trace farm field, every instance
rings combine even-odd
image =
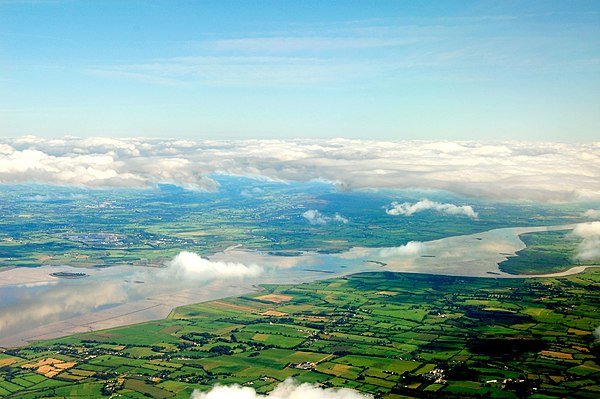
[[[499,264],[499,270],[516,275],[530,274],[551,273],[559,272],[573,266],[591,265],[599,263],[593,260],[582,261],[576,259],[577,248],[580,242],[577,238],[573,236],[571,230],[558,230],[556,231],[535,232],[522,234],[518,237],[525,243],[526,248],[517,252],[517,256],[511,257]]]
[[[34,343],[28,347],[4,350],[0,355],[0,397],[29,399],[47,397],[94,398],[115,395],[125,398],[188,398],[194,389],[207,390],[215,384],[241,384],[265,393],[287,378],[334,387],[351,387],[379,398],[415,397],[596,398],[600,384],[600,347],[592,333],[600,324],[600,316],[597,311],[597,293],[600,288],[600,273],[592,268],[581,274],[560,278],[534,279],[489,279],[394,273],[371,273],[291,286],[268,285],[259,293],[176,308],[168,319]]]

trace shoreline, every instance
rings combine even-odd
[[[105,309],[92,308],[87,312],[50,320],[19,332],[9,333],[0,339],[0,347],[20,347],[38,340],[57,338],[83,332],[88,332],[166,318],[177,307],[254,292],[259,284],[294,284],[340,277],[365,272],[394,272],[486,278],[546,278],[563,277],[580,273],[590,267],[600,267],[600,265],[575,266],[561,272],[539,275],[512,275],[498,270],[498,262],[525,247],[518,235],[529,232],[572,229],[576,225],[542,226],[494,229],[486,232],[469,235],[449,237],[422,243],[429,253],[443,253],[446,257],[416,255],[408,258],[396,257],[393,251],[403,247],[379,248],[355,247],[345,253],[328,255],[316,254],[305,254],[298,257],[281,257],[255,252],[248,252],[238,247],[210,256],[211,261],[265,265],[265,272],[258,277],[229,281],[217,279],[194,285],[174,286],[175,290],[152,291],[151,285],[161,281],[150,281],[149,291],[140,291],[140,295],[112,304]],[[121,281],[121,289],[132,289],[122,283],[132,274],[150,272],[146,266],[116,266],[99,269],[86,269],[90,277],[83,279],[57,279],[47,272],[71,272],[79,269],[66,266],[29,269],[14,268],[0,272],[0,288],[20,287],[24,289],[49,286],[60,288],[61,284],[70,284],[95,281],[95,286]],[[317,268],[322,267],[329,271],[333,265],[334,271],[324,273]],[[472,248],[479,244],[483,248],[479,253]],[[378,264],[364,261],[375,259],[379,256]],[[503,240],[500,246],[487,247]],[[391,251],[389,258],[385,258],[386,251]],[[0,312],[0,327],[4,318]],[[279,266],[268,269],[269,264]],[[455,253],[447,253],[454,248]],[[145,287],[149,284],[137,284]]]
[[[560,272],[556,272],[547,274],[531,274],[514,275],[514,278],[552,278],[565,277],[582,273],[589,268],[599,268],[600,265],[582,265],[580,266],[574,266],[566,270]]]

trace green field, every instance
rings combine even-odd
[[[518,275],[529,274],[544,274],[560,272],[575,266],[598,264],[598,261],[580,261],[576,260],[576,254],[577,248],[581,240],[571,235],[571,230],[560,230],[556,231],[551,231],[537,232],[521,234],[519,237],[525,243],[526,248],[517,252],[517,256],[510,257],[506,261],[499,263],[499,269],[507,273]]]
[[[6,350],[0,354],[0,396],[8,398],[30,398],[55,397],[94,398],[115,395],[125,398],[189,398],[193,389],[207,390],[214,384],[239,384],[251,386],[259,392],[268,392],[286,378],[330,386],[346,386],[381,398],[482,397],[515,398],[596,398],[600,382],[600,348],[592,333],[600,324],[600,316],[597,312],[600,271],[589,270],[582,274],[563,278],[518,280],[469,278],[395,273],[373,273],[292,286],[266,286],[261,293],[177,308],[168,319],[36,343],[24,348]],[[26,367],[49,358],[72,366],[53,375],[44,375],[48,370]],[[254,299],[265,294],[286,295],[289,300],[276,304]]]

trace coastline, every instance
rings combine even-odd
[[[195,286],[187,286],[174,292],[152,292],[149,286],[141,297],[111,305],[104,309],[93,308],[89,311],[45,323],[14,334],[5,335],[0,340],[0,346],[7,347],[23,346],[32,341],[62,337],[76,333],[93,331],[166,318],[176,307],[250,293],[260,284],[293,284],[345,276],[356,273],[382,271],[488,278],[541,278],[563,277],[583,272],[586,268],[599,266],[577,266],[561,272],[541,275],[514,275],[502,272],[498,268],[498,263],[525,247],[518,235],[529,232],[572,229],[575,225],[559,225],[495,229],[476,234],[450,237],[422,243],[428,254],[409,257],[394,257],[393,248],[370,248],[356,247],[344,253],[327,255],[317,254],[306,254],[296,257],[268,255],[264,253],[248,252],[236,247],[209,257],[213,261],[233,261],[254,263],[264,265],[279,264],[279,268],[273,269],[256,278],[225,281],[217,279]],[[95,270],[86,269],[90,276],[85,279],[60,279],[50,276],[49,272],[68,272],[75,269],[67,266],[30,269],[15,268],[0,272],[0,289],[8,287],[32,287],[50,285],[85,283],[96,281],[96,285],[123,278],[139,272],[148,272],[144,266],[118,266]],[[371,263],[363,261],[389,252],[393,254],[383,262]],[[484,248],[479,252],[474,250],[475,244]],[[319,265],[334,270],[318,270]],[[2,315],[0,311],[0,332],[2,325]],[[444,253],[443,257],[430,253]],[[347,263],[351,266],[340,266]],[[307,262],[311,268],[305,267]]]

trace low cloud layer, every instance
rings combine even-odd
[[[171,280],[210,280],[220,278],[232,278],[255,277],[259,275],[263,272],[263,268],[254,264],[246,265],[240,263],[226,262],[216,262],[203,258],[196,254],[191,252],[183,251],[176,256],[173,260],[167,262],[166,267],[159,272],[159,277]]]
[[[16,139],[0,139],[0,183],[34,182],[95,187],[148,187],[158,183],[172,183],[189,189],[218,190],[218,184],[209,176],[218,173],[265,178],[282,181],[303,181],[322,179],[336,184],[342,189],[374,187],[379,188],[414,188],[447,190],[464,195],[497,199],[553,201],[599,200],[600,193],[600,143],[576,144],[533,142],[484,143],[471,141],[451,142],[404,141],[393,142],[349,140],[345,139],[284,141],[278,140],[200,141],[165,139],[146,139],[76,138],[48,139],[26,136]]]
[[[339,389],[325,388],[321,388],[316,385],[307,383],[299,384],[288,378],[277,386],[274,390],[266,395],[258,394],[253,388],[236,385],[228,386],[216,386],[207,392],[202,392],[195,390],[192,394],[190,399],[258,399],[262,398],[275,399],[368,399],[373,397],[369,395],[364,395],[354,390],[346,388]]]
[[[590,223],[585,223],[579,224],[574,228],[572,233],[575,237],[582,238],[582,242],[578,245],[575,259],[585,261],[594,260],[600,260],[600,222],[592,222]]]
[[[463,215],[475,219],[479,216],[478,215],[471,206],[459,206],[449,203],[441,203],[425,199],[415,203],[403,202],[405,203],[392,202],[386,210],[387,214],[395,216],[401,215],[404,216],[411,216],[416,213],[430,210],[449,215]]]
[[[346,224],[348,223],[348,219],[344,217],[337,213],[332,217],[327,216],[323,214],[317,210],[308,210],[301,215],[312,225],[324,225],[331,222]]]

